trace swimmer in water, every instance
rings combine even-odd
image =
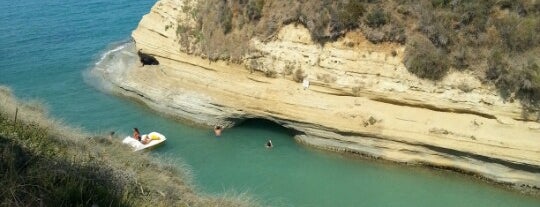
[[[269,139],[266,144],[266,146],[265,144],[266,148],[272,148],[273,146],[272,141]]]

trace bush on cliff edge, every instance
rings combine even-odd
[[[445,55],[441,54],[430,41],[420,36],[416,36],[407,47],[405,52],[405,56],[404,61],[408,71],[416,75],[421,78],[424,78],[432,80],[440,80],[445,76],[449,69]]]

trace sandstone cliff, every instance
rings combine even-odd
[[[492,86],[485,84],[465,72],[454,72],[438,82],[423,80],[409,73],[402,62],[404,50],[403,46],[389,43],[373,44],[366,40],[361,33],[353,31],[334,42],[319,45],[312,41],[309,33],[303,26],[291,24],[282,28],[270,39],[263,40],[256,38],[248,39],[250,53],[238,64],[225,61],[212,62],[200,56],[193,55],[197,49],[195,40],[188,44],[181,44],[181,37],[177,32],[180,26],[196,24],[192,16],[178,8],[195,5],[197,1],[161,0],[143,18],[132,36],[136,46],[123,49],[123,53],[139,50],[158,59],[161,65],[140,67],[134,54],[122,65],[128,69],[120,72],[108,69],[104,66],[97,68],[118,92],[141,100],[159,111],[207,125],[221,124],[231,126],[245,119],[256,118],[267,119],[300,132],[295,138],[300,142],[325,149],[348,152],[399,162],[448,168],[480,175],[497,182],[540,188],[540,124],[523,115],[521,104],[504,102]],[[302,79],[309,80],[309,88],[303,88]]]

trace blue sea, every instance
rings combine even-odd
[[[89,69],[108,51],[130,41],[130,35],[142,16],[148,12],[155,1],[149,0],[118,0],[114,1],[96,0],[81,1],[77,0],[19,0],[15,1],[1,1],[0,7],[0,84],[10,86],[17,97],[27,100],[38,100],[46,105],[51,115],[74,127],[79,127],[91,133],[104,134],[113,131],[126,136],[134,126],[145,132],[158,131],[169,137],[165,145],[151,152],[152,156],[187,164],[193,175],[194,183],[201,193],[215,195],[233,192],[248,194],[265,205],[274,206],[487,206],[540,206],[540,199],[528,196],[457,173],[381,162],[317,150],[297,144],[288,131],[269,122],[258,120],[249,121],[242,125],[225,131],[222,137],[216,138],[210,129],[185,123],[163,116],[131,100],[101,92],[86,82],[83,73]],[[272,137],[275,148],[269,151],[263,147],[267,137]]]

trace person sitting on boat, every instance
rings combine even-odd
[[[266,148],[272,148],[273,146],[272,141],[269,139],[266,144]]]
[[[133,128],[133,138],[138,141],[141,141],[141,136],[139,131],[138,128]]]
[[[148,144],[152,139],[149,137],[151,136],[145,135],[142,137],[141,143],[144,144]]]
[[[221,133],[223,129],[220,125],[218,125],[214,127],[214,131],[216,136],[221,136]]]

